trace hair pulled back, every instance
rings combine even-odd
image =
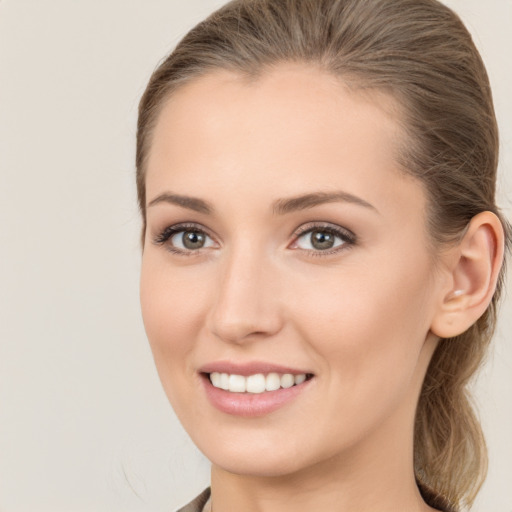
[[[145,170],[153,131],[164,102],[177,88],[209,72],[221,69],[233,71],[255,79],[271,66],[286,62],[311,63],[340,78],[351,87],[377,89],[395,98],[402,111],[402,120],[407,142],[399,151],[399,162],[404,171],[422,182],[427,194],[429,233],[435,247],[457,242],[473,216],[485,210],[495,213],[501,220],[510,244],[510,228],[495,204],[495,188],[498,157],[498,133],[487,72],[469,33],[456,15],[436,0],[233,0],[190,31],[154,72],[139,105],[136,158],[138,197],[145,231]],[[470,506],[484,480],[487,468],[487,455],[481,427],[475,415],[467,388],[469,380],[482,363],[496,323],[496,310],[504,278],[502,268],[496,292],[487,311],[469,330],[454,338],[441,340],[428,369],[417,407],[414,440],[414,461],[416,477],[422,491],[442,497],[454,506]]]

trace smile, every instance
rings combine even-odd
[[[248,418],[265,416],[294,402],[301,396],[309,395],[309,391],[316,379],[314,374],[307,371],[264,362],[254,362],[242,364],[236,364],[224,361],[207,364],[199,369],[200,381],[207,400],[217,409],[226,414]]]
[[[247,376],[217,372],[213,372],[208,375],[213,387],[234,393],[249,393],[258,394],[266,392],[289,388],[302,383],[307,380],[308,375],[304,373],[294,375],[290,373],[281,374],[273,372],[267,374],[259,373]]]

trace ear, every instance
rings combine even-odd
[[[463,333],[481,317],[490,303],[495,290],[498,277],[503,261],[504,253],[504,231],[501,222],[497,216],[489,211],[485,211],[475,216],[471,221],[462,240],[452,249],[442,256],[447,273],[443,275],[443,289],[435,313],[431,327],[431,331],[441,338],[450,338]]]

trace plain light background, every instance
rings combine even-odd
[[[220,0],[0,0],[0,512],[85,511],[173,511],[209,484],[209,466],[182,431],[160,387],[142,325],[138,302],[139,224],[134,183],[134,141],[137,103],[152,70],[187,30],[221,4]],[[512,512],[512,311],[510,297],[502,309],[502,317],[492,356],[475,387],[492,459],[489,476],[474,511]],[[452,0],[448,2],[465,20],[487,64],[493,88],[502,137],[500,201],[510,219],[512,184],[512,69],[510,64],[512,0]]]

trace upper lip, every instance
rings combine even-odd
[[[256,361],[242,363],[238,363],[227,361],[215,361],[217,362],[207,363],[199,368],[199,373],[211,373],[215,372],[233,374],[244,376],[273,373],[286,374],[286,373],[295,375],[302,374],[311,374],[311,372],[278,364],[268,362]]]

